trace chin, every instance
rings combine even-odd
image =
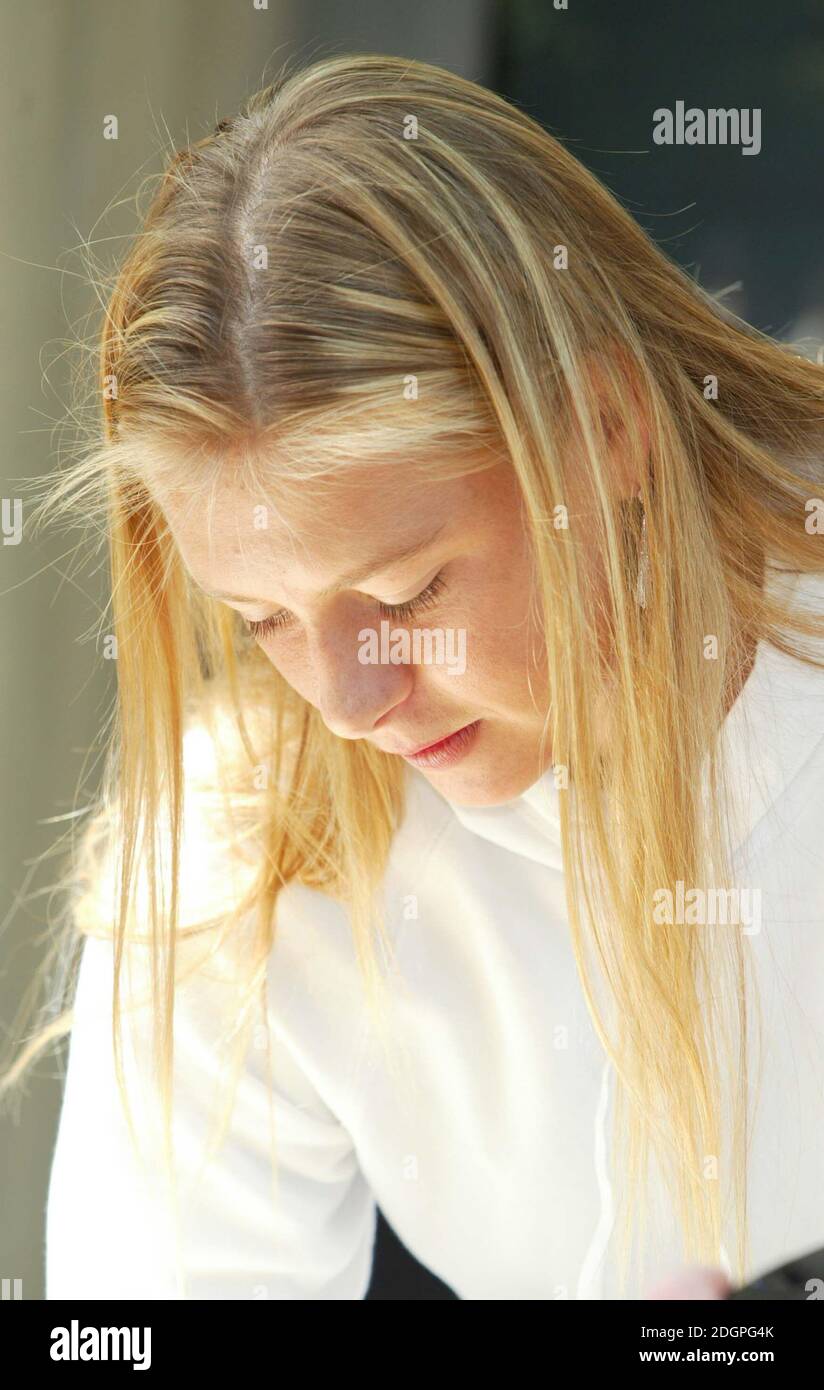
[[[489,757],[476,759],[467,758],[463,764],[437,771],[432,769],[420,771],[445,798],[458,806],[477,807],[502,805],[518,797],[537,781],[540,774],[536,769],[536,758],[524,759],[522,766],[513,766],[511,756],[504,756],[494,762]]]

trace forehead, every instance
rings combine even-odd
[[[270,575],[295,576],[294,582],[323,587],[373,553],[403,552],[433,533],[480,525],[496,500],[495,469],[442,479],[417,476],[402,464],[363,465],[321,477],[295,480],[256,492],[235,482],[230,470],[219,470],[212,481],[197,487],[175,486],[168,473],[150,482],[150,490],[163,513],[186,566],[210,587],[255,594],[259,588],[262,568]],[[242,574],[249,574],[248,586],[242,587]]]

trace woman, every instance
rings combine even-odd
[[[822,370],[734,319],[667,260],[601,185],[529,117],[480,87],[425,64],[371,55],[336,57],[285,75],[171,163],[109,297],[102,340],[103,444],[47,498],[42,515],[97,499],[109,535],[119,696],[108,779],[72,870],[70,939],[82,945],[68,1072],[48,1206],[47,1297],[362,1299],[369,1285],[376,1203],[415,1255],[465,1299],[719,1297],[736,1282],[824,1242],[824,1206],[815,1190],[824,1146],[824,870],[815,827],[824,806]]]

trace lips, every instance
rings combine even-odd
[[[464,728],[470,726],[461,726],[463,727],[435,741],[407,750],[402,751],[401,756],[412,757],[434,750],[446,744]]]
[[[474,741],[481,721],[477,720],[438,740],[420,747],[413,752],[402,754],[407,760],[421,767],[438,768],[449,766],[465,755]]]

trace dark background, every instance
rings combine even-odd
[[[745,4],[700,0],[684,3],[571,1],[569,11],[557,11],[545,0],[502,0],[496,9],[493,86],[542,122],[618,195],[652,237],[712,291],[742,280],[744,288],[728,301],[738,314],[777,337],[794,336],[801,322],[824,308],[824,258],[822,250],[824,123],[824,3],[820,0],[789,0],[785,5],[753,0]],[[761,152],[746,156],[735,146],[660,146],[652,142],[652,114],[659,106],[673,109],[678,98],[688,107],[761,108]]]

